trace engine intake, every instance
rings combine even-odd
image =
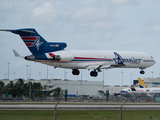
[[[60,61],[61,59],[60,55],[57,55],[53,57],[53,60]]]
[[[35,61],[35,56],[33,55],[29,55],[31,56],[25,56],[24,59],[26,60]]]

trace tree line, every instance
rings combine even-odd
[[[52,96],[55,97],[60,97],[61,94],[62,96],[62,92],[63,92],[61,88],[56,88],[50,91],[45,91],[47,92],[42,91],[42,88],[41,83],[32,82],[24,83],[24,80],[20,78],[16,83],[13,83],[13,81],[10,81],[6,86],[5,83],[2,81],[0,81],[0,95],[5,94],[11,94],[14,98],[17,97],[26,96],[24,97],[29,97],[30,86],[31,84],[31,95],[32,99],[35,97],[43,97],[50,96],[52,92]]]

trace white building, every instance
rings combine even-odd
[[[143,80],[146,86],[150,88],[155,87],[159,87],[160,89],[160,78],[144,78]]]
[[[70,81],[72,80],[66,81],[61,81],[63,80],[59,81],[51,80],[47,83],[46,88],[47,92],[48,91],[56,88],[59,87],[63,90],[68,90],[68,95],[77,96],[86,96],[91,97],[102,98],[104,97],[103,88],[103,82],[91,81]]]

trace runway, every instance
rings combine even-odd
[[[57,110],[119,110],[121,105],[58,105],[57,108]],[[55,106],[56,105],[0,105],[0,110],[54,110]],[[160,105],[124,105],[123,108],[123,110],[160,110]]]

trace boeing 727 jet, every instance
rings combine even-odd
[[[101,69],[120,68],[137,68],[141,69],[140,74],[145,74],[144,69],[153,65],[156,63],[152,56],[146,53],[141,52],[123,51],[118,51],[98,50],[100,51],[94,50],[70,50],[72,51],[63,50],[67,47],[67,43],[57,42],[48,42],[39,35],[35,29],[31,28],[26,28],[28,29],[7,30],[0,30],[1,31],[8,31],[19,35],[32,54],[33,55],[25,56],[24,59],[26,60],[38,62],[44,64],[53,66],[56,68],[58,67],[63,68],[72,69],[72,74],[75,75],[79,75],[80,72],[79,69],[91,69],[90,75],[95,78],[101,70]],[[17,57],[21,57],[20,56],[14,49],[14,53]]]

